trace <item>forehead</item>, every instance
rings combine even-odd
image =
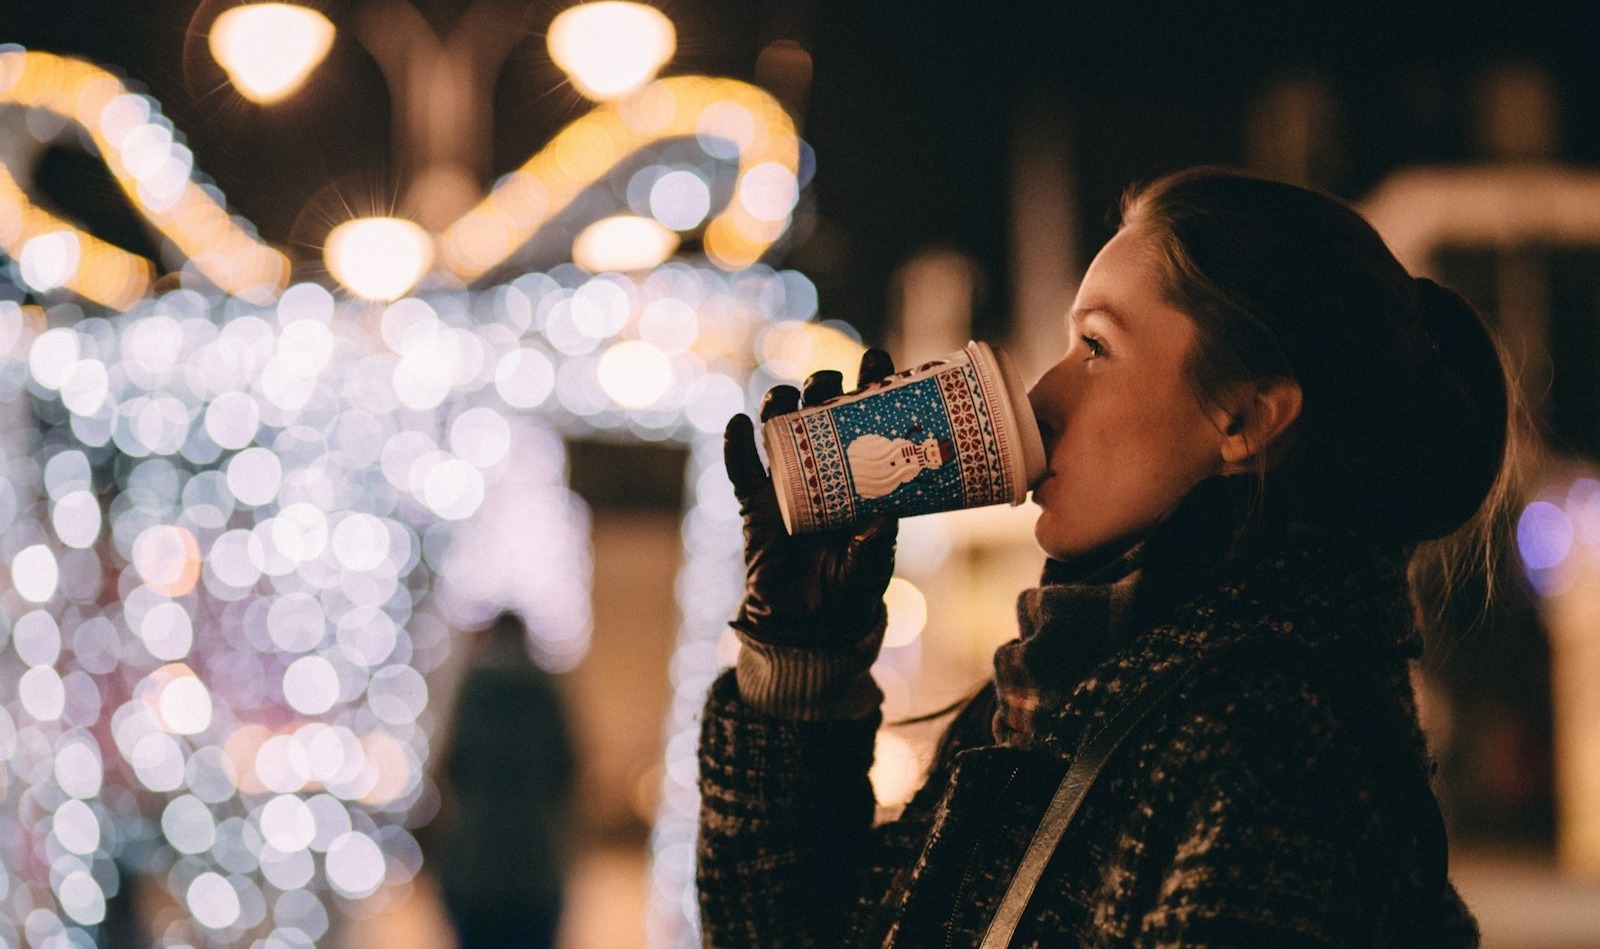
[[[1161,278],[1160,257],[1155,238],[1136,229],[1123,228],[1116,233],[1098,252],[1086,272],[1083,285],[1119,292],[1136,292],[1141,288],[1147,288],[1152,292],[1160,294]]]
[[[1125,229],[1118,232],[1097,254],[1086,272],[1074,306],[1074,315],[1081,319],[1096,314],[1129,333],[1151,328],[1173,329],[1173,323],[1192,324],[1188,316],[1168,302],[1164,289],[1165,283],[1162,259],[1157,242],[1150,236],[1133,229]]]

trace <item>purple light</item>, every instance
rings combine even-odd
[[[1573,525],[1566,513],[1557,505],[1543,501],[1534,501],[1527,506],[1519,519],[1517,530],[1518,549],[1525,565],[1530,571],[1548,570],[1560,564],[1571,552],[1574,540]]]

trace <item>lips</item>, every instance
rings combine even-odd
[[[1042,506],[1044,502],[1042,497],[1042,493],[1045,486],[1054,475],[1053,471],[1047,470],[1044,475],[1033,487],[1031,491],[1031,497],[1034,503]]]

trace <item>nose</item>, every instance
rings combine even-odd
[[[1028,401],[1037,421],[1046,452],[1051,451],[1064,423],[1066,397],[1065,373],[1062,368],[1062,364],[1058,363],[1047,372],[1028,392]]]

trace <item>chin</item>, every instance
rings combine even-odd
[[[1041,514],[1034,527],[1034,535],[1037,545],[1050,557],[1054,559],[1069,559],[1073,554],[1070,544],[1065,542],[1049,522],[1050,514],[1046,512]]]

